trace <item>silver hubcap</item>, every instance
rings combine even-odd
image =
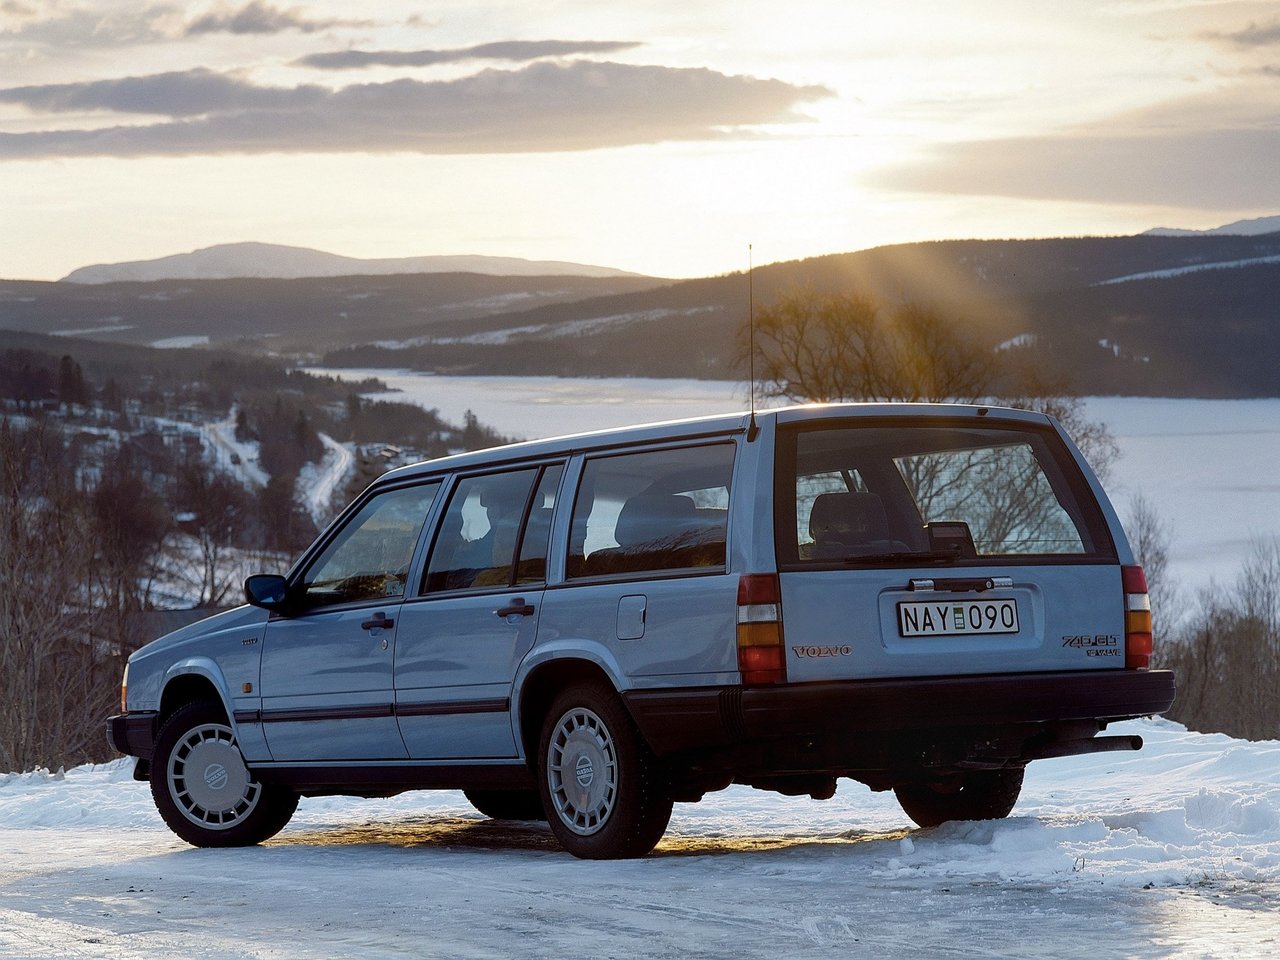
[[[252,779],[235,742],[232,729],[222,724],[207,724],[189,730],[170,752],[166,773],[168,788],[171,796],[186,818],[201,827],[214,830],[226,829],[238,823],[254,810],[260,798],[261,786]]]
[[[592,835],[604,827],[617,801],[618,766],[614,743],[608,729],[598,715],[584,707],[567,711],[557,723],[548,748],[547,778],[551,797],[559,818],[568,828],[581,835]]]

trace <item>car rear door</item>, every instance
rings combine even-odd
[[[564,464],[556,462],[460,477],[453,487],[439,523],[418,596],[400,608],[395,669],[395,700],[400,730],[411,759],[491,759],[516,757],[516,742],[510,710],[514,670],[534,643],[542,604],[551,522]]]

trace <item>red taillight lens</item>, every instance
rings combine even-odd
[[[1153,648],[1152,614],[1146,578],[1142,566],[1122,566],[1122,582],[1125,598],[1125,629],[1126,669],[1149,669]]]
[[[738,605],[736,637],[739,669],[742,675],[744,685],[760,685],[786,682],[785,647],[783,643],[779,581],[776,575],[771,574],[743,575],[739,582],[737,600]]]
[[[776,604],[780,602],[780,584],[777,576],[773,574],[753,574],[740,576],[737,595],[737,602],[739,606],[762,604]]]

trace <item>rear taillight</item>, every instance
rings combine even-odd
[[[739,581],[737,601],[737,627],[736,631],[738,663],[744,685],[760,685],[786,682],[785,650],[782,632],[780,586],[777,576],[772,574],[752,574],[742,576]]]
[[[1125,599],[1125,631],[1126,669],[1149,669],[1153,648],[1152,614],[1147,584],[1143,567],[1136,565],[1122,567],[1122,582]]]

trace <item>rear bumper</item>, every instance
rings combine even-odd
[[[106,724],[107,741],[117,752],[136,757],[144,761],[152,758],[154,747],[158,712],[147,711],[130,713],[108,717]]]
[[[1106,722],[1164,713],[1176,696],[1172,671],[1106,671],[846,681],[753,687],[725,687],[630,691],[623,696],[648,744],[660,755],[755,742],[802,741],[851,743],[855,738],[920,740],[967,731],[1024,729],[1028,734],[1095,721],[1099,730]]]

